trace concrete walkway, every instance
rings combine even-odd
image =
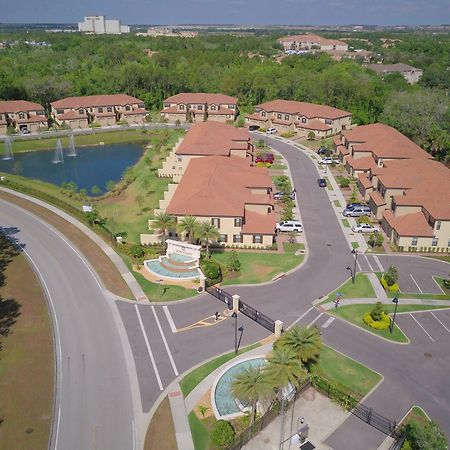
[[[137,300],[147,302],[149,301],[146,295],[119,255],[102,239],[94,232],[85,225],[67,213],[43,201],[27,195],[4,187],[0,187],[0,190],[24,199],[47,209],[54,213],[73,225],[85,234],[90,239],[97,244],[113,263]]]
[[[178,450],[195,450],[188,419],[184,400],[179,386],[177,383],[176,386],[168,395],[175,431]]]
[[[402,298],[398,301],[400,305],[404,304],[411,305],[420,305],[441,306],[445,307],[450,306],[450,300],[421,299],[407,298]],[[350,299],[344,299],[339,301],[339,306],[343,306],[357,304],[374,304],[380,300],[383,304],[392,304],[392,299],[387,298],[386,300],[375,298],[352,298]],[[322,304],[317,306],[325,310],[329,310],[335,308],[335,304],[333,300],[328,303]]]
[[[384,303],[388,302],[388,298],[384,288],[375,273],[368,273],[367,275],[370,282],[374,290],[376,296],[378,300]]]

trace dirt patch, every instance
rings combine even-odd
[[[213,416],[214,416],[214,414],[211,402],[211,388],[204,393],[200,400],[194,408],[194,412],[199,419],[201,420],[208,417]],[[206,407],[207,409],[208,410],[204,411],[204,415],[202,415],[200,406]]]
[[[0,275],[0,314],[1,328],[6,327],[9,331],[6,336],[0,334],[0,392],[0,449],[47,449],[50,432],[53,407],[54,377],[54,359],[51,323],[46,301],[40,284],[24,255],[17,255],[12,258],[4,273]],[[0,236],[0,270],[3,270],[5,262],[6,239]],[[4,284],[1,275],[5,275]]]
[[[158,407],[152,419],[148,428],[144,445],[144,450],[173,450],[177,449],[177,445],[176,441],[175,432],[170,405],[168,397],[166,397]]]
[[[116,267],[101,249],[79,229],[58,215],[41,206],[35,204],[27,200],[6,192],[0,191],[0,198],[19,206],[29,211],[47,222],[67,237],[80,251],[87,259],[102,280],[106,288],[115,294],[123,297],[133,299],[133,295]]]
[[[254,263],[250,265],[250,270],[260,278],[264,279],[268,277],[268,275],[272,272],[273,268],[268,266],[261,265],[257,263]]]

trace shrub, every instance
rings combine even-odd
[[[383,312],[381,314],[381,320],[377,321],[372,318],[371,312],[366,312],[363,317],[363,319],[364,323],[365,323],[372,328],[376,329],[381,330],[387,329],[390,325],[390,321],[391,321],[390,317],[387,313]]]
[[[227,269],[232,272],[236,272],[240,271],[241,267],[241,263],[238,258],[236,251],[232,250],[229,254],[227,260]]]
[[[314,140],[315,138],[315,133],[312,131],[310,131],[307,136],[307,139],[310,140]]]
[[[203,260],[201,268],[207,279],[208,284],[212,285],[213,284],[219,283],[222,279],[221,267],[220,266],[216,261],[212,260]]]
[[[265,141],[263,139],[259,139],[257,142],[256,146],[259,148],[264,148],[265,146]]]
[[[379,321],[381,320],[383,311],[381,302],[377,302],[373,308],[370,312],[370,314],[373,320],[375,321]]]
[[[368,240],[368,244],[372,247],[380,247],[383,245],[384,239],[382,234],[380,233],[371,233]]]
[[[218,420],[214,425],[211,434],[211,439],[214,444],[220,447],[227,447],[231,445],[234,441],[235,437],[235,431],[229,421],[222,420]]]
[[[343,177],[343,178],[340,179],[340,187],[343,188],[348,188],[350,184],[350,182],[348,178]]]
[[[396,283],[391,286],[388,285],[387,282],[383,276],[380,281],[384,288],[390,292],[395,292],[399,291],[399,287],[398,283]]]
[[[384,274],[383,277],[386,281],[387,285],[390,287],[397,283],[398,279],[398,272],[397,268],[393,265],[390,265],[388,269]]]

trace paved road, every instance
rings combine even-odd
[[[35,264],[41,278],[45,284],[52,307],[56,335],[57,387],[52,448],[64,450],[97,449],[133,449],[134,435],[131,386],[122,345],[111,306],[112,302],[80,255],[54,231],[40,220],[7,202],[0,200],[0,226],[6,229],[23,245],[27,254]]]

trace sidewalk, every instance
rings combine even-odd
[[[187,414],[185,403],[178,382],[173,390],[168,395],[175,431],[178,450],[194,450],[194,446]]]
[[[421,299],[401,298],[398,304],[416,305],[420,305],[441,306],[445,307],[450,306],[450,300]],[[384,300],[376,298],[353,298],[351,299],[344,299],[339,301],[339,307],[348,305],[359,304],[374,304],[380,300],[383,304],[392,304],[392,299],[388,298]],[[335,309],[335,303],[331,299],[329,303],[322,304],[317,306],[325,310]]]

